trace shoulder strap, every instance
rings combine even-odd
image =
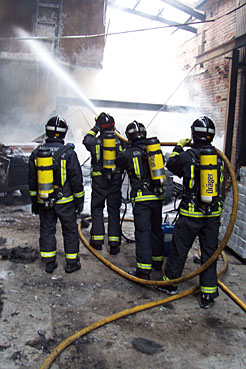
[[[191,148],[186,151],[194,160],[199,162],[200,155],[199,154],[198,150],[194,149],[195,148]]]
[[[56,151],[53,156],[56,161],[58,161],[58,160],[62,155],[62,154],[66,152],[70,149],[72,149],[74,148],[70,145],[67,145],[63,146]]]

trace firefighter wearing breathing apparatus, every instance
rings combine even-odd
[[[136,248],[136,276],[143,279],[150,279],[150,274],[152,269],[161,270],[163,262],[163,253],[164,249],[163,242],[163,234],[161,226],[162,222],[162,201],[164,196],[163,191],[163,187],[165,179],[164,164],[163,156],[160,147],[160,143],[156,137],[148,139],[146,139],[146,130],[143,124],[133,120],[126,128],[126,135],[130,145],[125,152],[121,153],[115,161],[117,167],[127,171],[130,180],[131,188],[131,197],[133,208]]]
[[[39,214],[40,220],[40,238],[39,238],[41,258],[46,262],[46,272],[51,274],[58,265],[56,259],[56,228],[57,218],[61,222],[64,244],[66,263],[65,272],[71,273],[81,268],[79,256],[79,238],[77,226],[77,219],[81,214],[83,210],[84,198],[83,180],[81,168],[73,144],[64,145],[64,139],[66,135],[68,128],[66,121],[59,116],[55,116],[49,119],[45,127],[47,137],[44,144],[36,148],[32,153],[29,159],[29,179],[28,177],[29,188],[32,204],[32,213]]]
[[[220,223],[220,216],[222,212],[222,200],[220,190],[223,179],[223,171],[222,162],[218,155],[216,150],[211,144],[215,134],[215,126],[212,120],[206,116],[202,116],[194,121],[191,128],[193,143],[190,148],[184,152],[183,147],[191,143],[191,139],[181,139],[175,147],[167,163],[167,168],[176,175],[183,179],[183,194],[179,209],[179,217],[175,225],[171,249],[165,268],[165,272],[163,280],[175,279],[181,276],[188,253],[197,235],[198,236],[201,250],[201,264],[204,264],[213,254],[216,250],[218,245],[218,235]],[[201,308],[207,308],[213,304],[214,300],[218,295],[216,265],[216,261],[213,264],[200,274]],[[173,285],[171,286],[155,287],[169,294],[175,294],[177,291],[177,286]]]
[[[104,217],[103,211],[106,203],[108,216],[108,243],[110,247],[110,254],[115,255],[120,252],[121,237],[120,220],[121,192],[122,176],[122,172],[116,169],[114,161],[120,151],[124,150],[123,144],[115,134],[115,122],[113,117],[103,112],[95,118],[95,126],[84,136],[83,143],[86,148],[91,154],[91,160],[92,170],[91,174],[92,180],[91,207],[91,211],[92,223],[90,244],[97,250],[101,250],[104,243],[105,234]]]

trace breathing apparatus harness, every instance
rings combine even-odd
[[[164,169],[164,162],[162,152],[160,148],[160,143],[156,137],[146,139],[144,145],[140,145],[136,147],[136,151],[132,151],[135,157],[142,156],[143,162],[141,177],[143,180],[141,186],[135,191],[147,189],[153,193],[157,196],[163,195],[163,187],[166,177]]]
[[[157,196],[163,194],[164,192],[164,185],[166,178],[166,177],[164,169],[164,163],[162,151],[160,145],[160,141],[156,138],[158,137],[154,137],[146,139],[147,143],[146,148],[149,167],[151,179],[151,183],[153,187],[154,192]]]
[[[190,192],[184,189],[183,198],[188,198],[192,205],[196,206],[204,215],[209,215],[212,211],[212,206],[218,202],[219,190],[218,175],[219,167],[217,159],[218,159],[216,149],[212,146],[205,146],[200,148],[200,151],[194,148],[190,148],[187,152],[191,156],[194,167],[194,184]]]
[[[105,177],[107,180],[111,180],[112,174],[115,172],[116,168],[115,162],[116,156],[116,137],[114,131],[104,131],[102,140],[103,142],[103,173]]]
[[[37,152],[37,167],[38,189],[38,195],[43,202],[46,209],[49,209],[53,207],[54,203],[63,197],[64,190],[61,182],[58,169],[59,167],[59,160],[63,154],[69,150],[74,148],[73,144],[69,143],[55,151],[48,147],[43,146],[39,146]],[[54,182],[60,184],[55,186]]]

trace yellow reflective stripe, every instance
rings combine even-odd
[[[223,166],[220,166],[220,184],[222,184],[224,180],[224,176],[223,171],[224,170]]]
[[[202,212],[198,212],[187,210],[180,208],[180,214],[186,216],[194,217],[198,218],[201,217],[206,218],[211,217],[220,216],[222,212],[222,210],[220,207],[218,211],[215,211],[208,215],[203,214]]]
[[[121,239],[119,237],[115,236],[110,236],[108,237],[109,241],[118,241]]]
[[[92,130],[91,130],[87,133],[93,136],[96,136],[96,133]]]
[[[63,186],[66,180],[66,160],[61,160],[61,185]]]
[[[163,281],[170,281],[170,280],[165,274],[163,277]],[[173,286],[177,286],[177,284],[173,284]]]
[[[79,254],[77,253],[72,254],[68,254],[66,253],[65,255],[66,259],[71,259],[72,260],[77,259],[77,258]]]
[[[30,196],[36,196],[37,195],[37,191],[29,191]]]
[[[95,172],[93,171],[91,174],[93,176],[99,176],[103,174],[99,171],[97,172]]]
[[[100,146],[98,143],[96,146],[96,158],[98,162],[100,159]]]
[[[132,202],[136,201],[140,201],[155,200],[163,200],[164,196],[165,195],[161,195],[158,197],[155,195],[142,195],[142,191],[138,189],[136,197],[132,198],[131,197]]]
[[[195,181],[194,180],[194,170],[195,166],[193,165],[191,165],[191,171],[190,176],[189,187],[191,190],[194,186]]]
[[[41,257],[46,258],[50,258],[56,256],[56,249],[55,251],[49,252],[45,252],[41,251],[40,253]]]
[[[141,175],[139,166],[139,162],[137,157],[133,157],[133,159],[134,171],[138,179],[141,179]]]
[[[163,256],[152,256],[152,261],[162,261],[163,260]]]
[[[126,149],[121,146],[123,145],[119,145],[119,151],[121,152],[122,151],[126,151]]]
[[[181,153],[173,151],[170,155],[170,157],[173,157],[177,155],[181,155],[179,154]]]
[[[152,269],[152,264],[147,264],[137,263],[137,268],[141,269],[150,270]]]
[[[154,196],[142,196],[141,198],[139,197],[132,198],[132,202],[150,201],[153,200],[163,200],[164,197],[163,196],[157,197],[153,195]]]
[[[217,290],[217,286],[211,287],[200,286],[200,291],[204,293],[216,293]]]
[[[86,192],[82,191],[78,193],[73,193],[73,194],[75,198],[80,198],[84,196],[85,193]]]
[[[55,204],[61,204],[70,202],[74,200],[74,198],[72,194],[71,196],[67,197],[63,197],[55,202]]]
[[[194,213],[194,205],[191,203],[189,203],[188,206],[188,212],[190,213]]]
[[[93,235],[91,236],[92,240],[104,240],[104,235]]]

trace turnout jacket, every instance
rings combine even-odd
[[[97,138],[96,136],[99,130],[95,125],[85,136],[83,140],[83,143],[88,151],[91,153],[92,177],[97,176],[103,175],[103,136],[101,133]],[[124,150],[124,146],[121,140],[115,135],[116,139],[116,155],[117,157],[118,153]],[[114,172],[113,175],[115,174]]]
[[[142,139],[132,144],[123,152],[119,154],[115,161],[116,166],[122,170],[126,170],[128,174],[130,180],[131,188],[131,193],[130,195],[133,202],[145,201],[152,200],[163,200],[163,195],[158,196],[154,193],[154,189],[151,184],[151,179],[148,161],[146,150],[146,140]]]
[[[222,212],[222,198],[220,194],[221,190],[221,186],[224,178],[223,175],[223,169],[222,162],[217,153],[218,165],[218,196],[213,198],[212,203],[208,205],[202,202],[200,196],[200,170],[199,166],[200,160],[200,150],[203,148],[199,145],[193,144],[190,149],[184,150],[180,145],[176,145],[167,162],[167,168],[174,174],[183,179],[183,194],[179,209],[179,213],[185,216],[197,218],[212,217],[220,216]],[[212,147],[209,143],[207,146]]]
[[[72,146],[66,146],[67,150],[61,154],[57,161],[57,167],[54,171],[54,180],[55,198],[58,191],[62,191],[62,197],[56,200],[54,204],[62,204],[70,202],[74,200],[78,203],[84,203],[84,192],[82,171],[77,155]],[[29,178],[28,176],[29,191],[31,198],[37,197],[37,201],[41,204],[45,202],[39,198],[38,193],[37,168],[37,157],[38,147],[34,150],[30,156],[29,161]],[[47,138],[43,147],[48,148],[51,150],[53,156],[60,148],[65,147],[64,142],[62,139]]]

